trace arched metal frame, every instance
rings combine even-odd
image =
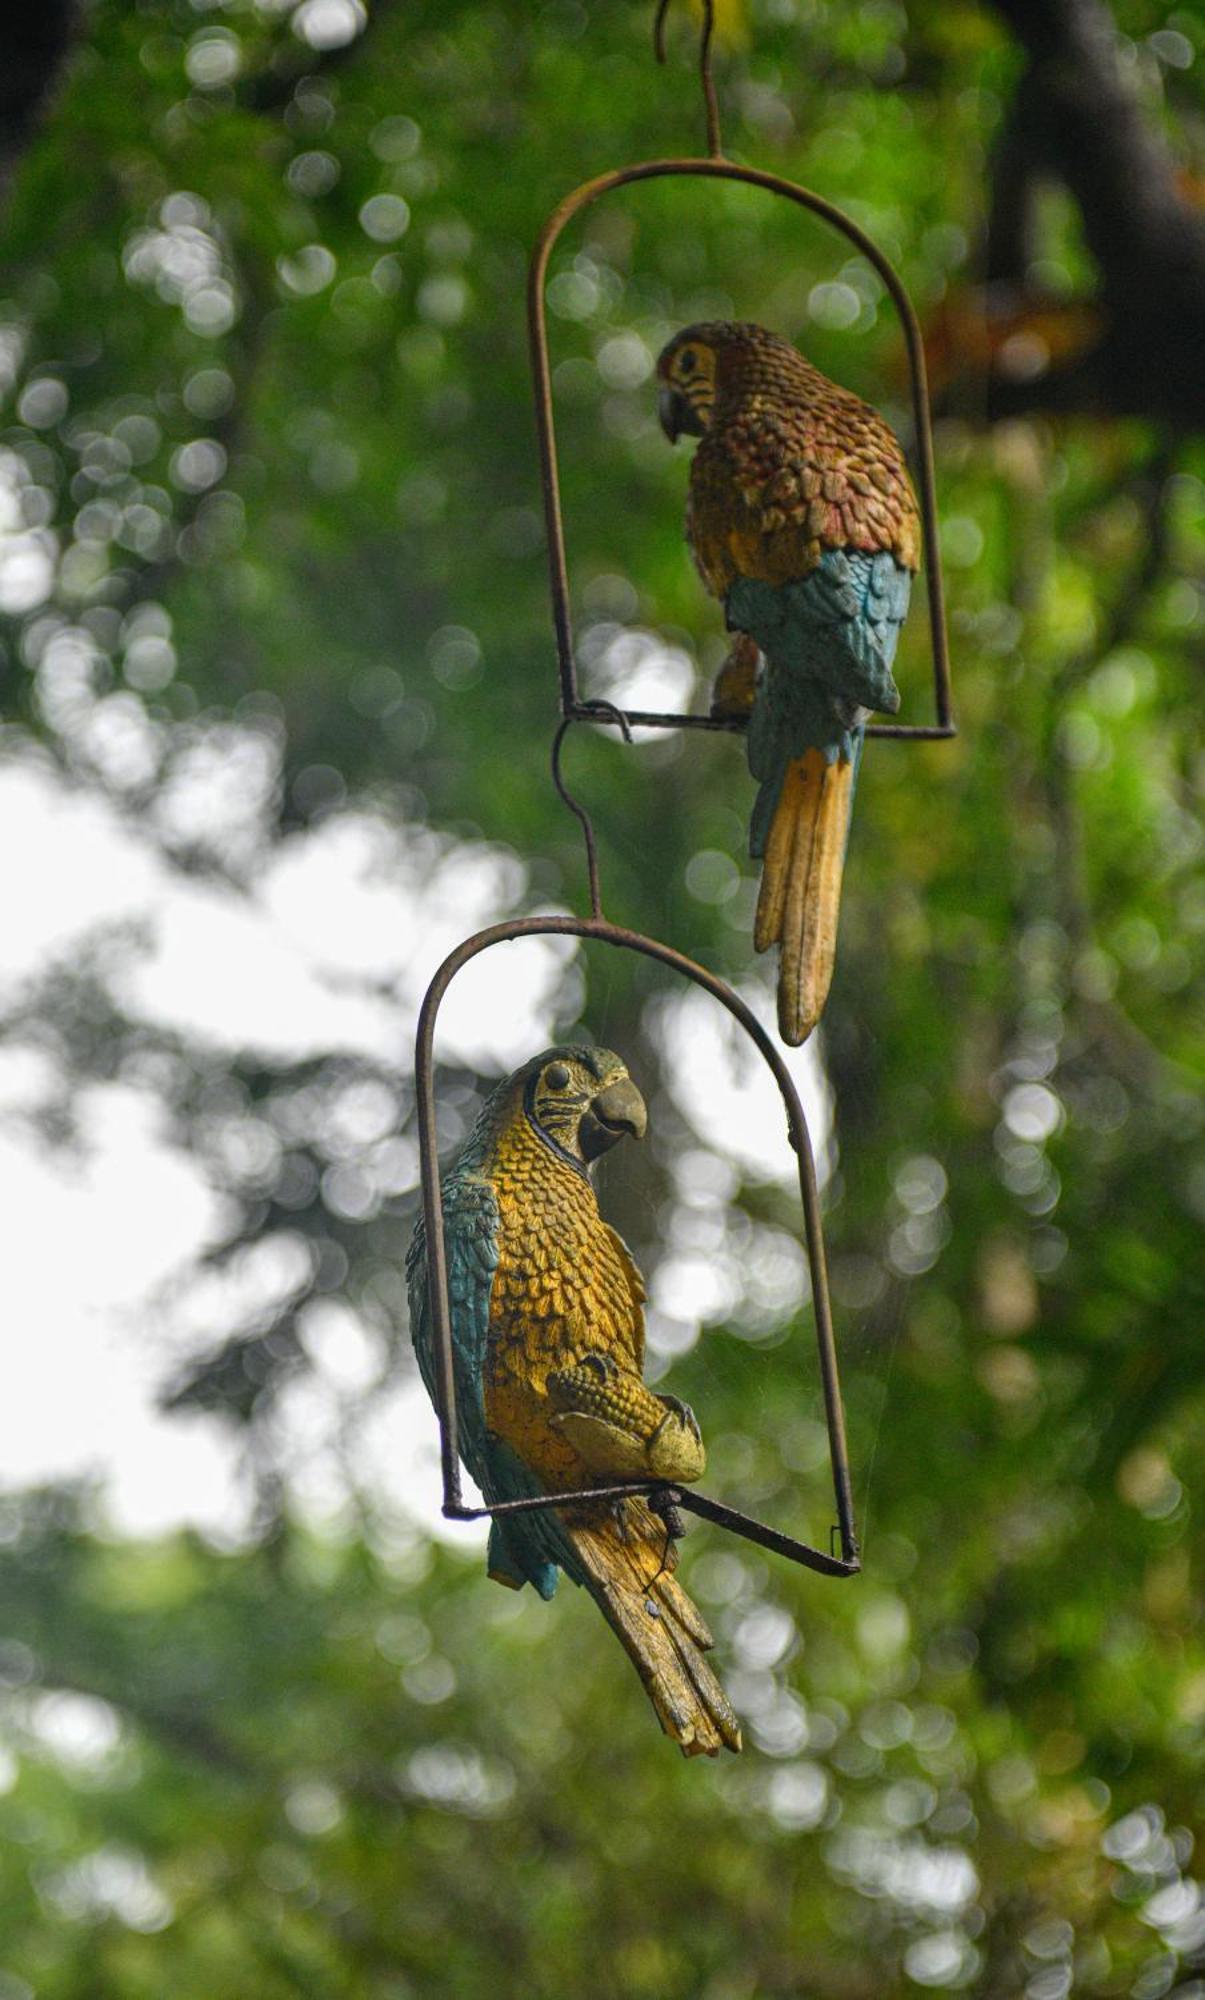
[[[709,156],[648,161],[598,176],[567,195],[549,219],[536,245],[529,273],[528,322],[560,686],[561,721],[552,750],[553,783],[584,831],[591,916],[534,916],[492,926],[468,938],[445,959],[427,990],[419,1016],[415,1068],[431,1324],[434,1346],[445,1518],[468,1520],[652,1493],[801,1565],[834,1577],[852,1576],[861,1569],[814,1161],[803,1105],[781,1054],[750,1008],[725,982],[671,947],[612,923],[603,915],[595,836],[590,816],[561,780],[560,759],[565,733],[576,720],[614,724],[630,742],[632,726],[739,732],[744,720],[625,710],[608,701],[583,701],[578,688],[559,478],[545,304],[547,270],[553,248],[570,220],[603,196],[627,184],[673,176],[725,180],[758,187],[807,209],[843,234],[877,271],[897,310],[907,343],[916,441],[919,496],[927,579],[936,722],[932,724],[872,723],[865,734],[896,740],[946,739],[954,736],[932,437],[922,333],[914,309],[897,273],[865,232],[836,206],[787,179],[728,161],[722,154],[718,105],[709,59],[714,27],[714,0],[704,0],[700,63]],[[453,978],[476,956],[500,943],[533,936],[568,936],[634,952],[668,967],[719,1001],[750,1038],[773,1074],[783,1100],[790,1143],[796,1155],[831,1464],[839,1555],[816,1548],[692,1489],[668,1488],[660,1481],[632,1481],[475,1507],[464,1504],[459,1462],[454,1361],[435,1116],[434,1039],[439,1009]],[[659,0],[653,39],[658,60],[665,61],[664,26],[670,0]]]
[[[528,319],[562,716],[604,722],[610,718],[580,696],[574,648],[565,540],[561,506],[545,301],[547,268],[553,248],[570,220],[605,195],[631,183],[670,177],[696,177],[737,182],[760,188],[805,208],[841,232],[874,267],[892,298],[904,330],[908,353],[916,443],[919,496],[926,569],[936,717],[935,724],[869,723],[865,735],[900,740],[948,739],[956,734],[951,702],[950,670],[939,540],[932,434],[922,333],[916,313],[897,273],[868,235],[835,205],[783,177],[732,163],[718,154],[718,127],[708,118],[717,152],[713,157],[656,159],[609,172],[582,184],[562,201],[547,222],[534,251],[529,273]],[[645,727],[737,731],[745,729],[745,719],[625,710],[629,723]],[[704,42],[704,86],[710,83]],[[705,9],[709,41],[711,12]]]
[[[809,1132],[797,1090],[779,1050],[747,1004],[726,983],[670,946],[608,922],[598,908],[596,869],[591,865],[592,917],[536,916],[491,926],[464,940],[444,961],[427,990],[418,1021],[415,1070],[431,1325],[436,1363],[437,1413],[440,1427],[444,1517],[463,1521],[650,1493],[666,1493],[677,1505],[799,1564],[836,1578],[856,1574],[860,1568],[836,1349],[828,1289],[818,1190]],[[690,1488],[667,1488],[664,1481],[632,1481],[474,1507],[464,1503],[457,1443],[456,1392],[434,1096],[434,1037],[439,1008],[455,976],[475,957],[494,946],[516,939],[537,936],[570,936],[641,954],[670,968],[717,999],[744,1029],[773,1073],[784,1103],[789,1141],[796,1155],[832,1473],[840,1556],[812,1546]]]

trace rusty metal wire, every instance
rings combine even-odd
[[[713,158],[723,158],[718,101],[711,66],[711,51],[715,25],[713,0],[702,0],[703,25],[700,41],[700,78],[705,108],[708,153]],[[656,59],[662,65],[666,64],[665,23],[671,0],[659,0],[654,23],[653,40]]]
[[[562,752],[565,736],[576,720],[616,721],[627,743],[633,740],[627,716],[608,702],[598,701],[586,705],[586,715],[565,716],[556,732],[551,751],[551,773],[556,792],[581,825],[586,852],[588,880],[592,919],[599,920],[603,917],[596,837],[591,816],[565,783],[562,770]]]

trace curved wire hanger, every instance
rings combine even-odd
[[[922,330],[904,284],[882,251],[859,225],[834,204],[788,179],[730,161],[723,155],[718,104],[711,65],[715,0],[702,0],[700,75],[706,118],[708,155],[657,159],[610,171],[581,184],[559,203],[539,236],[529,268],[527,311],[562,717],[609,720],[580,694],[574,645],[553,402],[545,294],[548,264],[557,240],[574,217],[607,194],[631,183],[673,177],[727,180],[757,187],[814,213],[846,237],[876,270],[895,306],[905,335],[916,438],[916,466],[926,571],[936,720],[933,724],[867,723],[865,735],[898,740],[948,739],[957,734],[952,709],[950,665],[939,536],[932,428]],[[643,727],[742,731],[746,718],[626,710],[628,721]],[[658,61],[665,62],[664,26],[670,0],[659,0],[654,27],[654,48]]]

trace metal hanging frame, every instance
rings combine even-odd
[[[560,796],[581,822],[585,840],[591,902],[590,917],[532,916],[490,926],[465,940],[443,960],[424,997],[417,1028],[415,1070],[423,1213],[426,1236],[429,1310],[436,1367],[436,1404],[440,1430],[444,1517],[461,1521],[653,1494],[803,1566],[834,1577],[852,1576],[860,1569],[845,1426],[824,1249],[818,1186],[809,1131],[798,1092],[781,1053],[745,1001],[720,978],[668,945],[612,923],[603,915],[595,838],[588,812],[565,786],[560,769],[561,746],[574,718],[565,718],[557,732],[552,751],[553,778]],[[837,1520],[833,1532],[841,1553],[819,1549],[691,1488],[668,1486],[665,1481],[630,1481],[478,1506],[465,1505],[458,1452],[457,1402],[434,1092],[434,1039],[439,1010],[453,979],[479,954],[516,938],[565,935],[636,953],[664,965],[717,999],[739,1023],[771,1070],[783,1100],[789,1141],[796,1155],[804,1227],[802,1238],[808,1261]],[[589,719],[611,721],[627,732],[619,711],[604,708]]]
[[[724,981],[672,947],[611,922],[603,913],[595,836],[590,815],[562,781],[561,754],[566,733],[577,720],[614,725],[631,741],[631,726],[735,731],[745,727],[743,719],[625,710],[608,701],[584,701],[578,689],[559,479],[545,305],[546,276],[552,250],[569,221],[604,195],[630,183],[671,176],[742,182],[795,202],[839,230],[874,266],[896,306],[907,342],[917,447],[920,504],[927,575],[936,722],[928,725],[869,723],[865,734],[897,740],[945,739],[955,735],[938,529],[932,434],[922,337],[916,314],[900,279],[869,236],[836,206],[791,181],[728,161],[722,154],[718,106],[710,65],[714,0],[703,0],[700,73],[706,116],[708,156],[652,160],[596,177],[565,197],[545,225],[533,255],[528,286],[528,322],[560,686],[561,722],[552,745],[552,774],[559,796],[581,823],[592,907],[589,917],[531,916],[487,927],[465,940],[445,958],[425,993],[416,1030],[415,1076],[429,1298],[445,1518],[465,1521],[652,1494],[800,1565],[832,1577],[851,1577],[861,1568],[814,1157],[803,1106],[781,1053],[745,1001]],[[651,958],[709,994],[736,1020],[771,1070],[783,1101],[789,1142],[797,1157],[798,1177],[837,1520],[826,1552],[691,1488],[634,1480],[476,1506],[465,1503],[459,1462],[456,1383],[436,1127],[434,1041],[440,1007],[453,980],[474,958],[500,944],[534,936],[566,936]],[[654,38],[658,59],[664,61],[663,28],[669,0],[659,0]]]
[[[808,210],[843,234],[874,267],[895,305],[907,344],[926,577],[936,720],[933,724],[867,723],[865,735],[896,740],[941,740],[955,737],[938,521],[932,428],[922,330],[900,276],[867,233],[837,206],[788,179],[729,161],[722,152],[718,108],[711,68],[714,0],[704,0],[700,71],[706,117],[708,156],[657,159],[614,170],[585,182],[564,198],[547,221],[534,250],[529,272],[527,311],[562,718],[608,720],[580,695],[574,646],[566,549],[561,503],[545,297],[547,271],[552,251],[569,221],[601,198],[626,184],[675,177],[728,181],[758,187]],[[625,710],[628,722],[643,727],[738,732],[746,728],[746,718]],[[665,61],[663,30],[669,0],[659,0],[653,41],[658,60]]]

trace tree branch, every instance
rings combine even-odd
[[[988,280],[1023,284],[1029,259],[1033,180],[1040,174],[1057,174],[1079,205],[1087,244],[1100,270],[1098,301],[1106,321],[1100,340],[1065,364],[1027,381],[998,378],[992,385],[988,414],[996,418],[1039,408],[1153,417],[1186,429],[1205,429],[1205,220],[1177,188],[1172,157],[1148,120],[1119,59],[1117,31],[1103,0],[992,0],[1029,57],[997,155],[995,192],[988,236]]]
[[[19,159],[29,143],[65,57],[76,27],[76,6],[73,0],[40,0],[38,5],[7,8],[0,19],[0,195],[4,192]]]

